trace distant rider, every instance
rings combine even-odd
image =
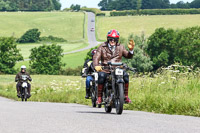
[[[133,57],[134,51],[133,52],[134,46],[135,44],[133,40],[130,41],[128,45],[129,51],[126,50],[124,46],[119,43],[118,43],[120,35],[119,32],[113,29],[114,30],[110,30],[107,35],[107,41],[105,42],[101,45],[99,47],[97,50],[97,52],[94,56],[93,60],[95,68],[99,73],[98,74],[98,95],[97,104],[101,104],[102,102],[102,92],[106,79],[108,75],[109,71],[108,69],[102,70],[102,67],[100,66],[108,66],[107,62],[121,62],[123,57],[130,59]],[[124,92],[125,96],[125,101],[126,103],[130,103],[131,101],[128,96],[129,79],[129,75],[124,71],[123,79],[124,79],[125,84],[125,88]],[[101,64],[99,64],[99,61],[101,61]]]
[[[19,99],[21,96],[20,89],[22,86],[22,75],[26,75],[29,77],[26,79],[30,81],[32,81],[31,77],[30,76],[26,71],[26,66],[24,65],[21,66],[21,71],[17,74],[15,78],[15,82],[18,82],[16,86],[17,91],[17,95]],[[31,93],[31,86],[28,82],[27,80],[27,82],[28,86],[28,97],[31,97],[30,91]]]
[[[85,98],[88,99],[89,99],[90,95],[90,89],[89,91],[90,87],[89,89],[90,85],[90,81],[94,80],[92,79],[94,78],[90,75],[95,71],[95,69],[93,65],[93,57],[95,54],[97,50],[95,49],[94,49],[91,51],[92,59],[89,59],[85,61],[82,72],[83,73],[82,77],[86,77],[87,75],[86,82],[86,94]]]

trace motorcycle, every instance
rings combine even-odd
[[[102,104],[104,104],[105,110],[108,114],[109,113],[112,111],[112,108],[116,108],[116,113],[118,114],[122,114],[123,110],[123,106],[125,102],[124,89],[125,88],[124,83],[125,85],[123,77],[124,70],[130,70],[135,72],[135,69],[131,68],[130,68],[126,65],[121,62],[114,63],[110,62],[108,62],[108,66],[102,68],[104,69],[108,69],[110,70],[110,74],[107,77],[107,78],[103,91],[102,101],[103,100]]]
[[[21,96],[21,100],[24,101],[24,100],[27,101],[28,97],[29,99],[28,94],[28,84],[27,79],[30,78],[26,75],[22,75],[22,84],[20,90]]]
[[[94,107],[96,107],[97,94],[97,90],[98,78],[98,74],[99,73],[96,72],[92,73],[93,80],[91,81],[90,82],[90,94],[93,108]]]

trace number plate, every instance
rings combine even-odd
[[[28,87],[27,83],[25,82],[23,82],[22,86],[23,88]]]
[[[115,75],[123,75],[123,70],[121,69],[116,69],[115,71]]]

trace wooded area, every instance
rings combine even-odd
[[[0,0],[0,11],[47,11],[56,10],[60,10],[61,6],[60,2],[58,1],[60,0]]]

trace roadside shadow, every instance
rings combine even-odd
[[[76,111],[76,113],[80,113],[93,114],[107,114],[118,115],[116,113],[112,113],[100,112],[88,111]]]

